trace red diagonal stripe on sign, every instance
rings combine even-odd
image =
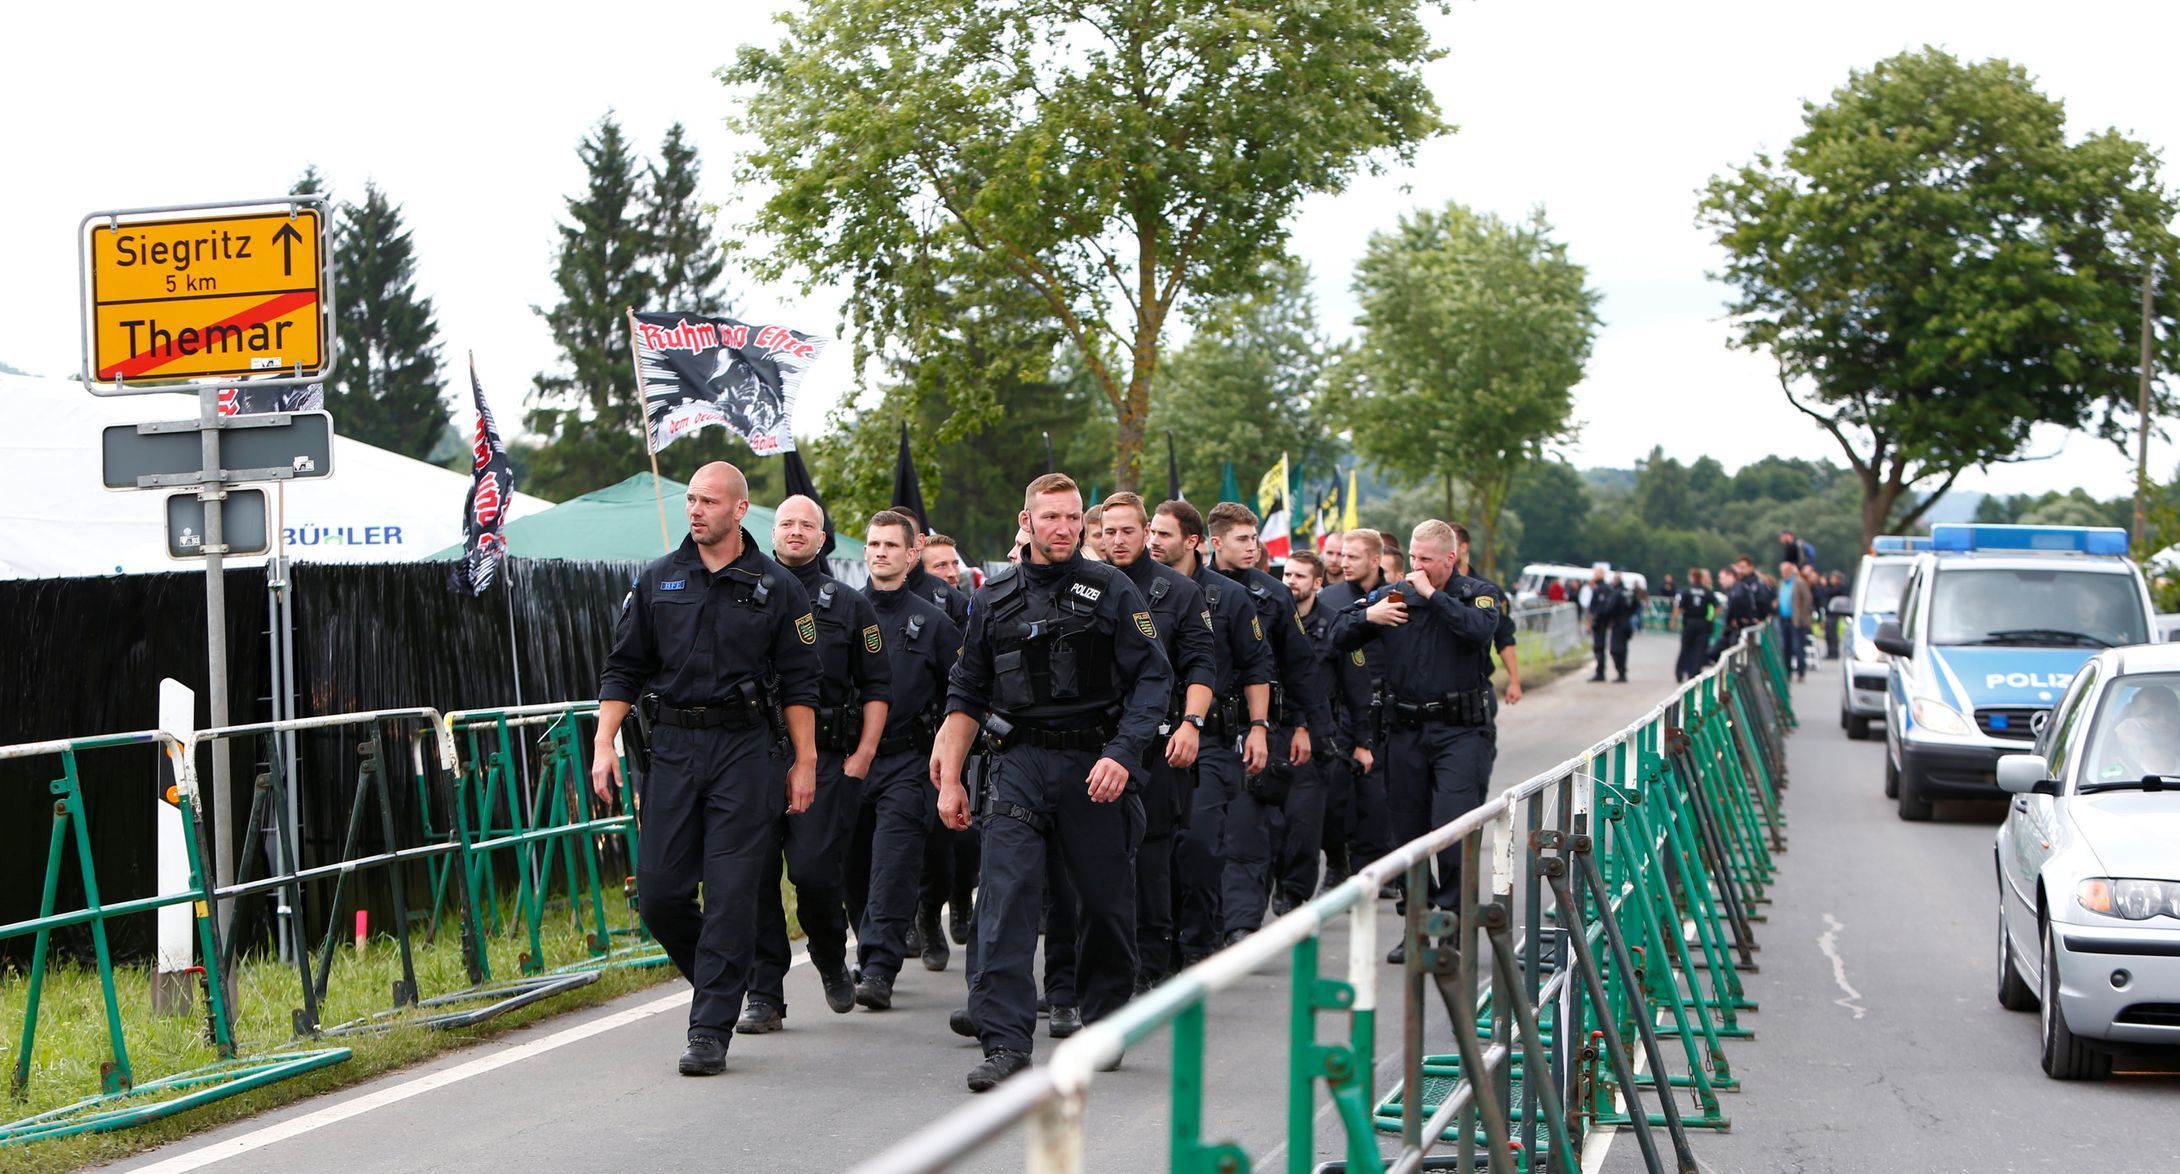
[[[299,291],[279,295],[209,325],[193,327],[201,332],[208,329],[231,326],[254,327],[286,315],[317,300],[315,291]],[[172,352],[163,356],[148,350],[101,370],[98,375],[102,379],[130,379],[187,356],[170,347]]]

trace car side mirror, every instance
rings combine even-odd
[[[1913,657],[1913,647],[1911,643],[1903,638],[1900,626],[1897,621],[1886,621],[1879,624],[1871,641],[1880,651],[1892,656]]]
[[[1827,603],[1826,609],[1828,614],[1833,616],[1850,617],[1854,614],[1854,605],[1852,599],[1846,595],[1834,596]]]
[[[1996,778],[2001,789],[2011,794],[2037,794],[2056,795],[2058,791],[2057,783],[2051,779],[2049,763],[2043,756],[2025,753],[2004,756],[1998,759],[1996,765]]]

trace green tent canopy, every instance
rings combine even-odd
[[[658,502],[649,473],[644,473],[505,524],[508,553],[514,557],[648,562],[666,552],[659,537]],[[658,486],[665,499],[667,532],[676,547],[686,538],[687,524],[683,503],[687,485],[662,477]],[[775,510],[753,503],[743,523],[760,550],[770,555]],[[840,532],[832,561],[862,562],[863,542]],[[463,556],[463,544],[456,544],[434,554],[435,559],[454,559]]]

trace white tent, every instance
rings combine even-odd
[[[0,578],[65,577],[195,569],[202,561],[170,559],[166,549],[164,503],[169,490],[107,490],[101,478],[101,434],[106,425],[195,418],[195,396],[162,394],[99,398],[74,381],[0,376],[0,398],[10,422],[0,434]],[[461,519],[470,477],[339,436],[337,417],[331,476],[266,486],[270,542],[295,562],[368,563],[417,561],[464,539]],[[508,514],[511,519],[548,509],[553,503],[518,492]],[[229,565],[261,565],[263,557],[229,558]]]

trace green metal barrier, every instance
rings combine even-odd
[[[1083,1170],[1085,1102],[1098,1068],[1170,1026],[1173,1063],[1169,1168],[1179,1174],[1249,1170],[1249,1152],[1238,1142],[1208,1139],[1204,1107],[1208,998],[1285,954],[1291,981],[1285,1169],[1296,1174],[1318,1169],[1315,1128],[1321,1096],[1332,1107],[1346,1157],[1328,1168],[1368,1172],[1488,1168],[1496,1173],[1579,1169],[1584,1143],[1604,1126],[1631,1131],[1648,1170],[1697,1170],[1689,1129],[1728,1127],[1719,1094],[1739,1088],[1723,1042],[1754,1037],[1741,1015],[1754,1010],[1739,977],[1756,966],[1753,924],[1785,844],[1778,803],[1791,710],[1768,626],[1751,630],[1712,667],[1631,726],[1360,870],[1344,884],[1171,979],[1059,1046],[1046,1066],[1019,1075],[856,1168],[858,1174],[938,1171],[1026,1121],[1032,1172]],[[1381,1097],[1378,1090],[1379,890],[1404,877],[1410,893],[1426,892],[1432,856],[1457,843],[1464,853],[1456,912],[1406,906],[1398,1031],[1401,1079]],[[1347,930],[1345,973],[1322,973],[1321,934],[1337,922]],[[1425,1052],[1432,993],[1456,1045],[1453,1055]]]
[[[106,926],[109,919],[185,904],[191,908],[201,958],[220,959],[218,924],[203,859],[197,785],[188,745],[161,731],[139,732],[0,747],[0,759],[59,757],[62,773],[47,786],[54,797],[52,830],[38,918],[0,926],[0,939],[34,936],[32,963],[24,990],[25,1014],[10,1087],[18,1102],[28,1096],[53,930],[89,924],[103,1000],[108,1052],[98,1093],[0,1125],[0,1146],[121,1128],[164,1117],[350,1058],[349,1048],[330,1048],[246,1056],[237,1052],[226,982],[205,982],[206,1035],[212,1063],[139,1083],[130,1056]],[[88,751],[146,744],[162,748],[176,780],[162,798],[176,807],[184,820],[188,884],[179,891],[112,903],[102,901],[77,756]],[[82,910],[56,912],[57,894],[66,856],[72,847],[85,896]]]
[[[512,854],[515,859],[515,905],[530,945],[519,961],[525,975],[563,974],[664,965],[671,961],[650,939],[637,912],[632,866],[639,852],[633,787],[638,765],[622,754],[620,814],[593,817],[589,784],[590,734],[595,734],[598,702],[582,701],[451,713],[445,725],[461,746],[454,819],[456,834],[465,845],[460,879],[467,893],[465,933],[477,936],[498,931],[500,858]],[[589,927],[587,956],[548,968],[541,931],[556,870],[564,880],[572,916]],[[621,885],[624,924],[610,925],[603,876],[615,859],[626,866]],[[534,770],[523,739],[533,736],[539,752]],[[607,852],[608,842],[619,843],[620,853]],[[487,961],[477,980],[490,979]]]

